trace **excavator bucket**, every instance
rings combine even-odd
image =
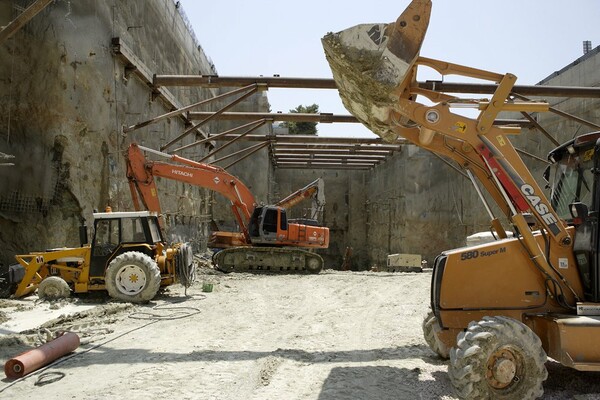
[[[322,40],[323,47],[344,105],[350,112],[372,131],[387,141],[395,141],[398,136],[389,129],[390,121],[389,113],[412,80],[411,72],[419,53],[429,22],[431,10],[431,0],[413,0],[400,16],[395,23],[363,24],[335,33],[329,33]],[[409,121],[396,121],[396,123],[407,124]]]

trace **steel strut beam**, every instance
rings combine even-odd
[[[244,88],[245,93],[222,108],[215,113],[217,115],[230,108],[236,105],[251,95],[257,92],[259,86],[255,84],[251,84]],[[185,131],[180,135],[163,146],[161,148],[163,151],[168,148],[172,146],[173,144],[187,136],[191,133],[198,129],[198,128],[213,118],[209,117],[199,123],[194,125]]]
[[[288,77],[253,77],[231,76],[223,77],[215,75],[154,75],[154,86],[198,86],[211,88],[245,86],[255,83],[262,83],[271,88],[335,89],[338,89],[333,79]],[[563,97],[600,98],[600,87],[572,87],[536,85],[515,85],[512,89],[514,93],[531,96]],[[417,82],[417,87],[440,92],[482,94],[493,94],[498,88],[498,84],[460,83],[452,83],[437,81]]]

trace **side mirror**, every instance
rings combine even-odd
[[[544,181],[548,184],[549,184],[550,173],[550,169],[551,167],[549,164],[544,171],[542,176],[543,176]]]
[[[588,218],[589,214],[589,210],[587,205],[580,202],[576,202],[569,205],[570,212],[575,224],[580,224],[585,222]]]

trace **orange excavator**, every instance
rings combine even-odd
[[[288,220],[286,209],[307,198],[317,196],[321,183],[320,179],[297,191],[274,205],[258,205],[253,194],[243,182],[220,167],[198,162],[175,155],[171,155],[131,143],[126,155],[128,178],[135,210],[145,209],[160,214],[161,210],[155,178],[160,177],[182,182],[212,190],[226,197],[231,203],[232,212],[239,227],[239,232],[213,231],[208,247],[220,249],[212,256],[217,269],[228,272],[267,272],[282,273],[299,272],[318,273],[323,267],[324,263],[322,257],[310,250],[329,247],[329,228],[318,226],[314,220]],[[144,152],[168,158],[169,162],[153,161],[146,159]]]

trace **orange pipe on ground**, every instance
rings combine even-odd
[[[37,348],[22,353],[6,362],[4,368],[7,378],[12,379],[20,378],[75,350],[80,344],[80,340],[78,335],[72,332],[66,332],[53,340]]]

